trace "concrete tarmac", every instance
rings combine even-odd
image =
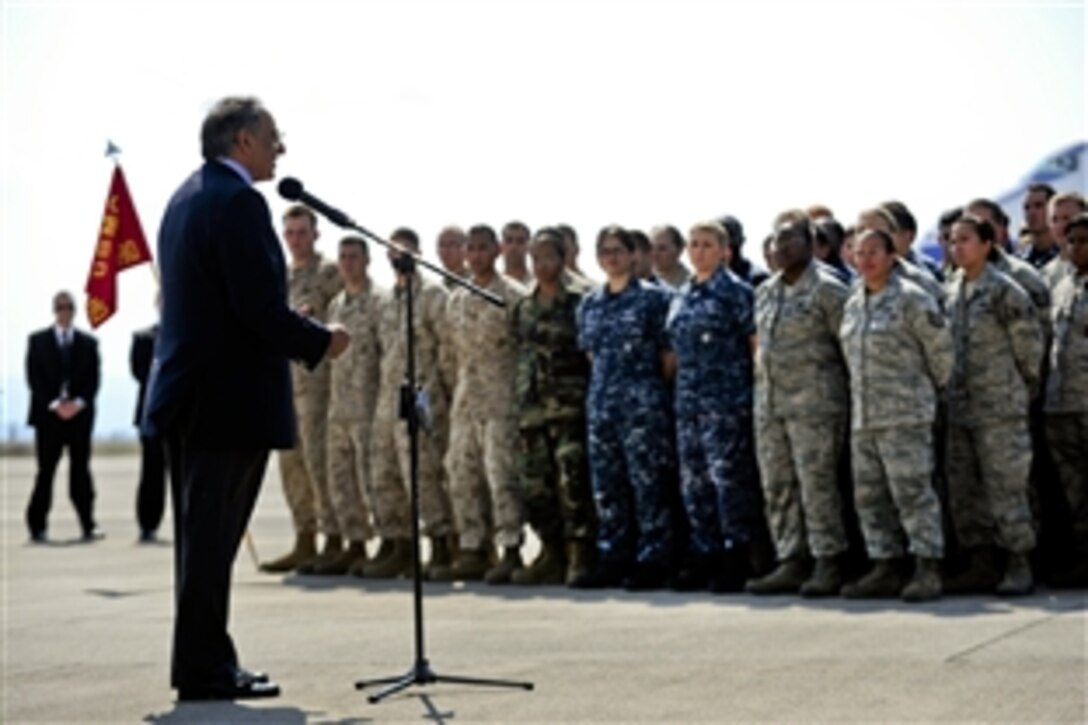
[[[236,561],[231,628],[244,665],[269,672],[284,690],[278,699],[232,703],[176,703],[167,681],[172,613],[172,555],[169,513],[161,545],[137,545],[134,503],[138,461],[134,456],[94,458],[99,520],[108,538],[93,544],[78,543],[78,527],[66,494],[66,470],[59,471],[47,545],[28,545],[23,515],[35,466],[31,458],[2,458],[2,675],[1,722],[162,723],[262,722],[284,723],[771,722],[953,722],[1086,723],[1086,592],[1046,592],[1015,600],[965,596],[919,606],[894,601],[870,603],[672,593],[574,592],[561,587],[530,588],[427,584],[424,604],[426,653],[438,673],[532,681],[533,692],[443,684],[414,687],[372,706],[353,684],[361,678],[401,675],[414,662],[411,582],[364,583],[359,579],[261,575],[244,548]],[[260,557],[273,558],[288,549],[293,537],[273,457],[251,529]]]

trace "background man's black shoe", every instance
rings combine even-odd
[[[31,533],[29,541],[34,544],[44,544],[48,542],[48,539],[45,531]]]
[[[280,688],[276,683],[239,679],[238,682],[196,687],[183,687],[178,689],[178,701],[236,700],[241,699],[255,699],[276,697],[280,695]]]
[[[105,538],[105,532],[96,526],[83,532],[81,540],[84,542],[92,542],[101,540]]]
[[[268,683],[270,679],[267,673],[259,671],[251,671],[240,666],[236,668],[237,677],[242,680],[250,682],[264,683]]]

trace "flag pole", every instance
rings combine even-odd
[[[246,547],[255,567],[259,571],[260,562],[258,554],[252,534],[249,528],[247,528],[244,537]],[[116,167],[120,166],[119,161],[119,157],[122,151],[121,148],[108,139],[105,156],[113,161]],[[161,282],[158,268],[153,259],[150,265],[155,282],[157,287],[161,288]]]

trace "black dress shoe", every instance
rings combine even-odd
[[[32,532],[30,535],[30,542],[36,544],[44,544],[48,542],[47,536],[45,530],[37,532]]]
[[[84,530],[81,539],[84,542],[92,542],[101,540],[105,538],[105,532],[96,526],[90,529]]]
[[[139,536],[139,542],[144,544],[155,543],[157,540],[157,533],[153,530],[142,530]]]
[[[267,673],[259,671],[251,671],[240,666],[236,668],[236,677],[244,681],[262,683],[268,683],[270,679]]]
[[[223,683],[191,687],[182,687],[178,689],[178,701],[198,701],[272,698],[280,695],[280,688],[275,682],[247,680],[239,678],[235,683]]]

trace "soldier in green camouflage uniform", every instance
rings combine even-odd
[[[382,351],[378,331],[379,312],[388,295],[386,291],[375,286],[366,274],[370,259],[366,243],[361,237],[350,236],[340,242],[339,267],[345,287],[328,305],[327,320],[342,324],[351,335],[352,343],[346,353],[331,362],[327,441],[328,475],[331,501],[341,534],[350,544],[338,559],[315,565],[315,574],[358,573],[366,561],[366,542],[373,534],[367,501],[370,488],[370,435],[377,398]]]
[[[569,278],[563,274],[565,253],[563,236],[553,228],[540,229],[529,248],[536,280],[526,297],[517,302],[513,311],[514,334],[517,347],[516,397],[520,440],[516,462],[528,520],[541,540],[541,553],[529,567],[514,572],[512,579],[515,584],[544,584],[569,583],[590,570],[595,533],[595,509],[586,456],[585,398],[589,371],[588,360],[577,344],[577,311],[585,289],[567,282]]]
[[[947,383],[952,365],[952,350],[948,327],[935,302],[925,291],[893,271],[895,256],[893,239],[887,232],[873,229],[859,236],[854,258],[862,279],[853,287],[844,309],[840,336],[850,375],[851,405],[851,446],[856,508],[869,555],[876,566],[858,582],[847,584],[841,593],[849,598],[899,596],[908,601],[923,601],[941,596],[939,561],[945,552],[939,500],[931,484],[934,464],[933,429],[939,390]],[[895,560],[903,555],[903,530],[916,561],[913,579],[905,587]]]
[[[836,557],[847,549],[837,475],[849,410],[847,375],[838,337],[848,290],[829,268],[813,260],[813,233],[807,221],[785,224],[778,229],[772,249],[780,271],[756,290],[756,317],[758,344],[755,363],[756,395],[755,401],[756,445],[768,523],[775,542],[779,566],[766,577],[748,582],[747,591],[758,594],[800,591],[809,596],[837,594],[842,584]],[[815,555],[818,567],[809,581],[807,559]]]
[[[341,555],[343,545],[329,496],[327,481],[326,454],[327,407],[329,392],[329,363],[326,359],[311,371],[296,362],[290,365],[298,430],[296,447],[279,453],[281,478],[296,533],[296,547],[285,556],[262,565],[265,572],[283,572],[298,568],[300,572],[311,572],[315,563],[327,564]],[[290,208],[283,217],[284,233],[292,259],[288,283],[289,304],[294,309],[322,321],[330,301],[343,288],[337,265],[313,249],[318,236],[316,216],[306,207],[298,205]],[[326,535],[325,545],[320,557],[316,557],[314,538],[317,531]]]
[[[1055,585],[1081,587],[1088,586],[1088,215],[1082,214],[1067,225],[1064,232],[1069,259],[1076,273],[1061,281],[1054,290],[1053,320],[1054,334],[1049,377],[1045,395],[1046,433],[1073,518],[1075,545],[1071,567],[1050,582]]]
[[[452,292],[446,311],[454,340],[457,377],[451,408],[450,442],[445,461],[460,547],[456,561],[448,570],[432,570],[433,579],[484,579],[490,583],[508,583],[513,572],[522,566],[519,551],[522,542],[523,512],[513,457],[518,439],[514,393],[516,360],[512,323],[513,306],[528,293],[522,285],[496,272],[494,264],[499,252],[498,237],[490,226],[480,225],[470,229],[466,252],[474,283],[505,300],[506,308],[498,307],[463,288]],[[504,550],[500,564],[487,569],[488,518],[494,520],[494,543]]]
[[[399,415],[400,392],[407,372],[406,307],[406,278],[398,271],[395,289],[383,302],[380,312],[379,333],[383,354],[380,373],[380,391],[372,430],[371,471],[372,502],[375,524],[382,543],[377,558],[363,567],[363,576],[369,578],[390,578],[411,574],[411,508],[408,492],[410,477],[410,440],[405,422]],[[442,350],[448,346],[446,311],[448,295],[442,286],[427,280],[418,269],[412,278],[414,314],[414,346],[417,386],[427,400],[430,425],[421,425],[418,438],[418,477],[422,531],[430,537],[431,551],[428,573],[436,568],[448,568],[451,561],[450,539],[454,533],[450,503],[444,480],[442,464],[448,433],[450,376]],[[417,253],[420,241],[413,230],[402,228],[393,232],[392,240]]]
[[[968,571],[946,581],[946,591],[955,592],[997,588],[997,592],[1011,595],[1031,592],[1033,581],[1027,556],[1036,544],[1027,495],[1028,477],[1032,458],[1028,419],[1029,402],[1039,391],[1044,339],[1034,305],[1023,289],[986,259],[996,259],[994,229],[988,222],[967,214],[953,225],[952,252],[958,268],[946,284],[946,304],[949,309],[956,359],[948,394],[947,474],[952,519],[959,542],[969,553]],[[1010,554],[1005,576],[1000,581],[989,553],[994,542]]]
[[[1088,203],[1079,192],[1065,192],[1056,195],[1049,200],[1048,205],[1049,224],[1051,232],[1060,249],[1060,254],[1052,259],[1040,270],[1050,289],[1054,290],[1061,280],[1073,274],[1074,268],[1069,259],[1069,251],[1066,239],[1065,230],[1068,223],[1077,216],[1088,211]]]

